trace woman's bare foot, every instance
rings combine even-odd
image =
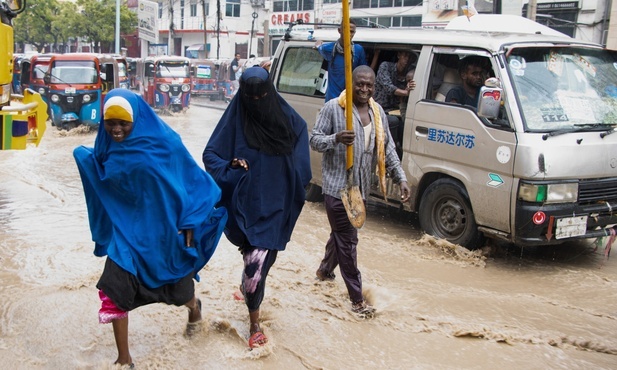
[[[187,304],[189,311],[188,322],[186,327],[185,336],[189,337],[193,336],[199,329],[199,325],[202,319],[201,310],[201,301],[195,298]],[[191,302],[193,302],[192,306]]]
[[[119,356],[118,358],[114,363],[114,365],[120,365],[121,368],[125,368],[132,369],[134,368],[134,364],[131,357],[128,357],[128,359],[121,359]]]
[[[202,320],[201,309],[202,304],[200,299],[195,299],[195,303],[190,307],[189,308],[189,315],[188,322],[190,323],[194,323],[198,322]]]

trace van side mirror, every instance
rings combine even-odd
[[[501,83],[498,78],[493,77],[485,80],[485,86],[481,87],[480,92],[477,110],[478,115],[485,118],[490,119],[498,118],[502,101],[503,91],[501,87]]]
[[[483,86],[480,90],[480,94],[478,104],[477,112],[479,116],[484,117],[488,119],[494,119],[498,117],[501,105],[503,92],[501,88],[495,87],[491,87]]]
[[[47,73],[45,74],[43,79],[45,84],[48,85],[50,84],[51,77],[49,73]]]

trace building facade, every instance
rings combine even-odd
[[[231,58],[237,51],[246,59],[252,54],[259,56],[270,56],[291,22],[304,23],[293,28],[297,32],[305,32],[326,24],[333,28],[340,23],[342,12],[340,0],[158,0],[158,12],[156,22],[158,29],[158,42],[138,39],[140,55],[128,56],[143,56],[157,54],[181,55],[196,58]],[[529,5],[536,8],[536,21],[578,39],[607,45],[609,38],[610,0],[547,1],[534,0],[529,4],[528,0],[475,0],[475,9],[480,13],[512,14],[526,16]],[[358,25],[374,27],[415,27],[436,28],[445,27],[451,19],[462,14],[461,5],[465,5],[465,0],[350,0],[350,16]]]

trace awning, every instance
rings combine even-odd
[[[204,44],[195,44],[190,46],[185,50],[190,51],[204,51]]]

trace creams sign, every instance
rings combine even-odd
[[[289,25],[285,23],[295,22],[301,20],[305,23],[313,23],[311,13],[307,12],[275,12],[270,16],[269,35],[283,35],[287,29]],[[304,25],[306,26],[299,25],[294,27],[294,31],[312,30],[314,26]]]

